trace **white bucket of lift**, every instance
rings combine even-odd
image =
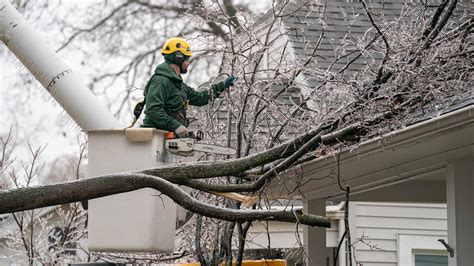
[[[89,200],[89,219],[88,223],[89,235],[89,249],[95,251],[122,252],[138,252],[142,251],[165,252],[173,252],[175,234],[177,205],[168,197],[153,189],[146,188],[138,190],[97,199]],[[135,128],[124,130],[99,130],[89,131],[89,176],[95,176],[113,173],[143,169],[171,163],[172,158],[164,149],[165,132],[153,129],[139,129]]]

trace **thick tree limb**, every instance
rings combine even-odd
[[[449,1],[450,0],[444,0],[437,8],[431,19],[429,24],[427,26],[423,32],[422,37],[423,38],[422,40],[426,39],[431,32],[435,27],[441,15]]]
[[[452,0],[440,21],[439,22],[430,33],[427,37],[426,41],[423,46],[423,50],[428,49],[433,41],[438,35],[447,23],[457,5],[457,0]],[[434,23],[439,19],[435,19],[433,18]],[[430,25],[430,27],[434,26],[435,25]]]
[[[361,2],[366,13],[372,25],[377,31],[378,33],[382,38],[384,42],[385,46],[385,54],[383,59],[381,63],[380,64],[377,76],[374,82],[374,84],[378,84],[380,81],[382,77],[383,73],[383,69],[385,65],[389,55],[390,47],[387,39],[385,35],[381,30],[379,26],[377,25],[373,19],[371,14],[366,4],[363,0],[361,0]]]
[[[263,152],[241,158],[231,160],[211,162],[201,162],[166,166],[150,169],[143,170],[138,173],[156,176],[180,185],[190,185],[190,181],[193,179],[210,178],[222,176],[237,176],[250,169],[267,164],[279,159],[285,158],[293,154],[309,141],[330,126],[325,124],[306,133],[300,135],[284,143]]]
[[[210,184],[197,180],[189,180],[186,185],[197,189],[209,191],[220,192],[255,192],[259,190],[280,172],[281,172],[289,168],[295,162],[319,143],[322,137],[319,134],[315,136],[298,150],[291,156],[281,162],[261,176],[255,182],[242,184],[230,184],[224,185],[214,184]]]
[[[323,135],[320,134],[324,130],[330,129],[334,124],[335,123],[328,123],[264,152],[238,159],[226,161],[198,163],[168,166],[144,170],[138,173],[160,177],[179,185],[185,185],[192,188],[204,191],[217,192],[255,192],[259,190],[279,173],[284,171],[290,167],[308,152],[316,147],[321,143],[330,144],[343,139],[349,135],[351,135],[361,127],[361,123],[356,123],[339,130]],[[242,184],[211,184],[195,179],[217,177],[219,176],[238,175],[255,167],[276,161],[286,157],[288,157],[277,164],[272,168],[267,171],[254,182]],[[385,117],[385,112],[383,115],[370,119],[363,124],[367,125],[380,122],[382,117]]]
[[[192,212],[209,217],[224,220],[240,222],[260,220],[269,220],[287,222],[300,223],[312,226],[329,227],[330,225],[329,220],[323,217],[309,214],[305,214],[298,212],[267,210],[247,210],[227,209],[204,203],[193,198],[177,186],[163,179],[143,174],[131,173],[123,173],[84,179],[62,183],[41,186],[16,189],[0,192],[0,214],[28,210],[32,209],[93,199],[144,188],[154,188],[170,198],[175,202],[184,208]]]
[[[258,178],[255,182],[242,184],[227,184],[223,185],[206,183],[199,180],[188,180],[185,185],[201,190],[217,192],[256,192],[265,186],[274,177],[279,173],[284,171],[293,165],[304,155],[311,150],[313,150],[322,143],[325,144],[330,144],[339,141],[344,140],[347,136],[352,135],[361,128],[361,123],[356,123],[339,130],[323,135],[319,134],[315,136],[289,157],[281,161],[274,167],[265,172],[262,176]],[[365,122],[365,125],[369,125],[380,122],[382,117],[387,117],[386,112],[381,115],[373,118]]]

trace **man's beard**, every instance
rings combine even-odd
[[[187,67],[185,68],[184,69],[181,65],[180,69],[180,73],[182,74],[186,74],[187,72]]]

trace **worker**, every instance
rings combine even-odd
[[[214,98],[219,96],[224,91],[234,84],[236,77],[231,75],[221,82],[211,86],[211,90],[213,95],[209,95],[209,91],[203,91],[199,92],[184,83],[181,75],[187,73],[192,53],[189,43],[185,40],[181,38],[171,38],[165,42],[161,52],[164,57],[165,62],[157,66],[153,75],[148,82],[145,88],[145,100],[146,106],[145,117],[141,127],[152,127],[173,132],[180,138],[189,136],[187,128],[188,124],[186,113],[188,105],[201,106],[208,104],[210,97]]]

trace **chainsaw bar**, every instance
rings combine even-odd
[[[205,144],[197,143],[195,139],[191,138],[177,138],[175,139],[169,139],[165,140],[165,149],[171,153],[176,154],[182,156],[192,156],[194,151],[204,152],[217,154],[230,155],[235,155],[236,151],[235,149],[216,145],[209,144]]]
[[[226,147],[208,144],[195,143],[193,149],[193,150],[203,152],[213,153],[218,154],[231,155],[235,155],[236,151],[235,149]]]

